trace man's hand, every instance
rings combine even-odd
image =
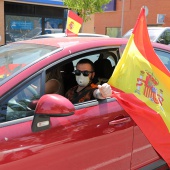
[[[105,99],[105,98],[113,96],[112,95],[112,90],[109,84],[105,83],[102,85],[98,85],[98,89],[96,90],[95,91],[95,95],[94,93],[95,98],[101,99]]]
[[[109,84],[105,83],[102,85],[98,85],[98,88],[102,96],[102,97],[107,98],[107,97],[111,97],[112,93],[112,90]]]

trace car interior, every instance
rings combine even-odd
[[[100,85],[104,83],[108,82],[108,81],[112,74],[114,70],[115,66],[116,65],[112,65],[111,61],[109,59],[112,58],[116,64],[115,60],[116,62],[116,55],[113,53],[107,52],[109,53],[101,53],[98,59],[94,62],[95,70],[95,71],[97,82],[94,83],[99,84],[100,84]],[[110,58],[108,59],[109,56]]]
[[[94,64],[95,74],[95,76],[93,80],[93,83],[99,85],[100,83],[100,85],[107,82],[111,76],[114,70],[115,66],[117,62],[117,57],[115,53],[111,52],[104,52],[96,54],[91,54],[87,56],[84,56],[80,58],[76,59],[65,64],[59,68],[60,72],[61,75],[56,76],[56,69],[54,65],[52,70],[51,68],[50,74],[51,74],[50,78],[54,78],[58,80],[62,83],[64,94],[62,93],[57,93],[63,95],[72,87],[76,85],[77,85],[74,73],[75,68],[78,61],[83,58],[87,58],[91,60]],[[49,70],[47,70],[47,71],[49,75]],[[59,79],[57,78],[58,76],[59,78]]]

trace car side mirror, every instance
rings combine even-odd
[[[57,94],[46,94],[41,97],[37,103],[33,120],[32,125],[32,131],[35,132],[36,132],[48,129],[51,127],[50,118],[51,117],[60,117],[69,116],[73,114],[74,114],[75,110],[74,106],[69,100],[62,96]]]

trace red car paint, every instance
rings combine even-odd
[[[96,100],[74,105],[62,96],[49,94],[41,97],[36,107],[34,116],[29,117],[2,123],[0,123],[0,169],[3,170],[15,169],[34,170],[54,170],[58,169],[63,170],[80,170],[84,169],[91,170],[96,169],[119,170],[138,169],[153,163],[160,159],[160,157],[154,149],[136,124],[122,108],[116,100],[112,98],[105,100]],[[1,102],[11,95],[10,91],[35,73],[57,60],[75,53],[99,47],[108,47],[112,48],[114,46],[118,47],[127,43],[127,40],[110,38],[81,38],[56,38],[42,40],[42,39],[26,41],[20,43],[32,43],[50,45],[63,48],[64,49],[57,53],[50,55],[39,62],[35,63],[7,81],[1,84],[0,90]],[[49,127],[44,130],[39,130],[35,132],[32,129],[33,126],[42,126],[45,121],[39,122],[39,118],[50,120],[49,121]],[[155,43],[155,47],[158,48],[169,50],[169,48]]]

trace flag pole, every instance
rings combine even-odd
[[[65,28],[65,35],[67,38],[67,32],[66,34],[67,27],[66,29],[67,25],[68,19],[69,10],[68,9],[67,16],[67,20]]]
[[[124,0],[122,0],[122,11],[121,24],[121,38],[123,36],[123,32],[124,18]]]

